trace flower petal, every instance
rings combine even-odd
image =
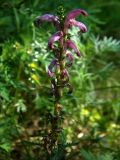
[[[69,40],[67,40],[66,43],[67,48],[69,48],[73,49],[76,53],[79,58],[80,56],[80,52],[76,46],[73,41]]]
[[[51,77],[55,76],[54,75],[54,73],[52,71],[53,67],[57,65],[58,61],[57,59],[53,59],[53,60],[48,67],[48,75]]]
[[[87,32],[87,28],[86,27],[83,23],[79,22],[74,19],[70,19],[69,23],[71,27],[72,26],[75,26],[80,28],[80,29],[83,33],[86,32]]]
[[[35,21],[34,22],[35,26],[40,27],[41,25],[44,21],[51,22],[55,25],[58,30],[59,30],[60,26],[59,18],[56,16],[50,14],[47,14],[37,17]]]
[[[72,19],[81,14],[85,16],[88,16],[88,13],[84,10],[80,9],[76,9],[74,10],[73,10],[69,13],[68,14],[66,18],[67,20]]]
[[[67,70],[65,68],[62,72],[62,81],[63,79],[62,83],[65,84],[69,81],[69,74]]]
[[[50,70],[48,68],[48,75],[51,77],[53,77],[54,73]]]
[[[69,67],[71,67],[72,63],[73,65],[74,58],[72,54],[68,49],[66,52],[66,57],[69,58],[69,63],[66,65]]]
[[[58,32],[52,35],[48,42],[48,46],[50,49],[54,49],[53,43],[56,41],[57,41],[63,36],[63,32],[62,31],[58,31]]]
[[[64,27],[64,33],[67,34],[68,29],[70,26],[70,20],[75,18],[77,16],[81,14],[85,16],[89,15],[87,13],[87,12],[81,9],[78,9],[71,11],[67,16],[65,20]],[[75,22],[74,21],[74,23],[75,23]],[[77,24],[76,23],[76,25],[77,25]]]

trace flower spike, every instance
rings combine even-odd
[[[51,36],[48,42],[48,46],[49,50],[51,49],[54,53],[54,57],[48,67],[48,74],[51,78],[51,86],[50,91],[52,96],[54,96],[54,112],[52,115],[51,113],[47,114],[46,118],[46,131],[47,135],[44,139],[44,145],[48,154],[52,158],[51,156],[53,155],[55,150],[58,149],[60,141],[59,140],[59,132],[61,132],[61,126],[62,110],[61,99],[64,93],[64,89],[69,94],[71,94],[73,90],[72,86],[69,83],[69,77],[68,68],[69,66],[70,68],[74,61],[74,58],[70,50],[70,49],[74,50],[78,57],[80,57],[80,52],[76,45],[74,43],[69,37],[68,30],[71,26],[79,27],[82,33],[86,32],[87,30],[86,26],[81,22],[76,21],[75,19],[78,15],[83,14],[81,15],[88,16],[87,12],[81,9],[77,9],[72,11],[68,13],[68,14],[65,19],[64,17],[64,9],[61,5],[58,9],[57,14],[59,17],[50,14],[46,14],[37,18],[34,23],[38,28],[44,21],[47,22],[52,22],[56,28],[57,32]],[[55,46],[55,42],[57,42],[58,46]]]
[[[69,48],[73,49],[76,53],[79,58],[80,56],[80,52],[72,40],[71,41],[70,39],[66,41],[66,45],[68,49]]]

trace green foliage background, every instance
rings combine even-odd
[[[120,158],[120,102],[120,68],[120,4],[119,0],[100,0],[96,1],[90,0],[40,0],[29,0],[25,1],[21,0],[1,0],[0,3],[0,160],[14,160],[18,159],[23,160],[44,160],[45,154],[42,144],[42,137],[44,134],[44,130],[45,112],[49,109],[52,113],[53,107],[53,100],[50,94],[50,80],[47,74],[47,68],[53,54],[47,49],[47,42],[51,34],[54,33],[54,27],[46,23],[41,28],[37,29],[34,27],[33,22],[36,16],[48,13],[56,14],[57,7],[62,3],[65,8],[66,13],[75,8],[83,8],[89,13],[89,17],[84,19],[80,16],[78,19],[84,22],[87,26],[88,32],[83,35],[78,34],[78,29],[72,28],[70,32],[72,38],[82,52],[82,58],[80,59],[76,57],[74,64],[70,70],[70,82],[73,87],[73,92],[70,96],[66,93],[61,103],[63,104],[65,117],[64,122],[64,132],[68,142],[65,142],[66,148],[66,159],[83,160],[119,160]]]

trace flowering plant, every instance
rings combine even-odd
[[[51,130],[50,128],[47,132],[47,136],[45,138],[45,146],[49,154],[51,154],[53,150],[57,147],[58,143],[58,136],[61,129],[59,125],[60,115],[62,107],[60,103],[60,98],[61,98],[63,94],[63,90],[65,87],[69,88],[69,92],[71,92],[72,87],[69,83],[69,75],[68,70],[67,68],[71,67],[74,61],[74,57],[71,51],[70,52],[71,48],[77,55],[80,58],[81,54],[79,50],[72,40],[70,39],[68,35],[68,31],[72,26],[79,27],[81,32],[83,33],[87,31],[86,27],[83,23],[76,20],[74,18],[81,14],[86,17],[88,15],[86,11],[81,9],[76,9],[72,11],[65,17],[64,16],[63,12],[63,8],[61,8],[60,17],[49,14],[47,14],[37,17],[35,21],[35,26],[40,27],[44,21],[53,23],[57,31],[57,32],[53,34],[50,38],[48,42],[48,48],[54,52],[54,58],[48,67],[48,74],[51,78],[51,92],[55,99],[55,102],[54,115],[48,115],[49,118],[50,116],[51,126]],[[56,48],[55,42],[57,42],[57,46]]]

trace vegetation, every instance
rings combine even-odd
[[[53,57],[53,52],[47,49],[48,40],[51,34],[55,33],[54,27],[48,23],[43,24],[41,28],[36,28],[33,22],[37,16],[49,13],[56,15],[58,6],[62,4],[65,9],[65,15],[72,10],[80,8],[85,9],[89,15],[86,19],[82,15],[76,18],[86,24],[88,31],[82,35],[77,27],[72,27],[69,31],[71,38],[75,43],[81,52],[81,58],[75,57],[75,61],[69,71],[70,77],[70,83],[73,89],[73,93],[69,93],[65,89],[65,94],[61,101],[63,107],[62,114],[64,118],[62,123],[63,130],[60,138],[62,143],[64,144],[60,149],[55,151],[55,155],[52,159],[57,160],[61,158],[61,154],[66,160],[120,160],[120,147],[119,143],[120,139],[120,126],[119,122],[120,118],[120,83],[119,81],[120,77],[119,73],[120,61],[120,34],[119,30],[120,18],[120,4],[119,0],[110,0],[109,2],[106,0],[101,0],[94,2],[92,0],[86,1],[88,0],[55,0],[43,0],[26,1],[20,0],[1,0],[0,3],[0,85],[0,160],[46,160],[46,151],[44,147],[45,125],[47,112],[53,114],[54,108],[54,104],[50,92],[50,79],[47,73],[48,67],[50,62]]]

